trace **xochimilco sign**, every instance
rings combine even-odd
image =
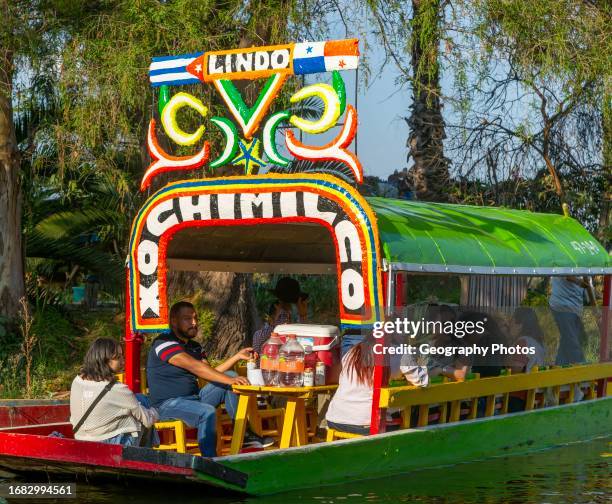
[[[363,181],[362,167],[354,153],[349,150],[357,129],[357,110],[346,102],[346,90],[340,71],[356,69],[358,64],[358,40],[350,40],[290,44],[152,58],[149,72],[151,85],[159,88],[158,119],[152,118],[149,125],[147,143],[152,160],[141,181],[141,191],[146,190],[157,175],[167,171],[205,169],[210,177],[170,183],[151,196],[139,211],[132,228],[128,264],[131,331],[160,331],[168,328],[166,252],[169,239],[182,228],[198,226],[306,222],[319,224],[329,229],[336,248],[338,285],[342,326],[364,327],[381,318],[380,258],[375,217],[368,205],[355,188],[332,173],[259,173],[267,165],[286,167],[296,158],[312,161],[334,161],[344,164],[357,184]],[[283,85],[290,76],[332,71],[332,84],[317,83],[304,86],[291,96],[290,103],[298,104],[307,98],[315,97],[322,101],[322,113],[317,120],[306,119],[288,109],[269,112]],[[229,110],[230,117],[208,116],[208,108],[198,97],[180,90],[172,95],[171,87],[197,83],[212,84]],[[291,129],[296,128],[305,134],[316,135],[335,127],[343,119],[337,136],[323,146],[314,146],[298,140]],[[252,105],[246,104],[234,80],[260,79],[263,87]],[[203,119],[195,131],[185,131],[177,118],[179,110],[185,107],[193,109]],[[185,147],[196,146],[191,155],[175,156],[165,152],[157,138],[162,130],[170,143]],[[209,127],[217,127],[225,137],[225,146],[214,153],[204,134]],[[243,166],[244,176],[214,177],[215,169],[227,165]],[[286,154],[281,153],[276,141],[281,124]]]

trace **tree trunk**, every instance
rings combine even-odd
[[[604,174],[607,183],[605,187],[603,199],[599,218],[597,235],[602,244],[608,249],[610,242],[610,221],[612,193],[611,187],[612,171],[612,94],[608,92],[604,92],[604,102],[602,110],[602,116],[603,144],[602,151]]]
[[[253,293],[250,275],[221,272],[170,272],[168,279],[168,287],[169,299],[183,299],[191,301],[198,307],[204,307],[212,311],[215,317],[210,335],[204,335],[204,346],[210,357],[217,359],[224,359],[236,353],[241,347],[251,345],[252,335],[259,321]]]
[[[13,53],[7,49],[0,48],[0,315],[14,318],[18,316],[19,306],[19,300],[25,295],[24,278],[24,265],[21,232],[21,212],[20,159],[16,140],[11,103],[12,95]]]
[[[255,328],[254,321],[257,315],[255,302],[250,275],[242,274],[234,274],[222,273],[225,277],[231,281],[230,289],[224,289],[227,294],[226,302],[215,320],[212,337],[207,340],[204,346],[207,353],[221,359],[225,359],[233,355],[241,348],[252,344],[252,335]]]
[[[442,14],[440,0],[412,0],[413,11],[411,45],[413,80],[413,102],[411,106],[411,114],[407,121],[410,130],[407,146],[409,150],[408,160],[412,159],[414,164],[411,169],[415,192],[418,199],[433,201],[449,201],[449,160],[444,156],[443,142],[445,136],[445,126],[441,109],[438,56],[440,39],[440,18]]]

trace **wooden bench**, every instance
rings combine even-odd
[[[470,381],[435,384],[423,388],[410,386],[382,388],[379,405],[381,409],[398,408],[402,410],[402,428],[409,428],[412,407],[418,408],[417,428],[429,425],[430,419],[429,408],[440,405],[439,423],[456,422],[469,410],[466,419],[476,418],[479,398],[485,398],[484,417],[490,417],[496,413],[507,414],[510,394],[514,392],[526,392],[525,407],[526,412],[537,407],[543,407],[543,395],[545,389],[550,388],[557,399],[556,404],[573,402],[576,386],[580,387],[586,384],[585,400],[594,399],[606,391],[597,385],[612,376],[612,363],[600,363],[542,370],[535,369],[528,373],[476,379]],[[462,403],[469,402],[469,408],[462,407]],[[565,387],[567,392],[564,398],[561,392]]]

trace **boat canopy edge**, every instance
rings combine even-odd
[[[423,202],[374,197],[366,199],[376,215],[382,250],[386,259],[398,270],[433,273],[492,274],[524,275],[609,274],[612,270],[612,259],[604,247],[575,219],[562,215],[504,208]]]
[[[401,263],[393,262],[391,266],[394,272],[404,272],[422,274],[447,274],[476,275],[501,275],[524,276],[571,276],[578,275],[583,276],[612,275],[612,267],[593,268],[583,267],[538,267],[534,268],[526,267],[499,267],[477,266],[453,265],[429,264]]]

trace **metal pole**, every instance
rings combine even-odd
[[[359,74],[359,70],[358,67],[355,71],[355,111],[358,112],[358,84]],[[358,132],[359,128],[357,128],[355,132],[354,142],[355,144],[355,156],[358,156]],[[358,118],[358,113],[357,116]]]

